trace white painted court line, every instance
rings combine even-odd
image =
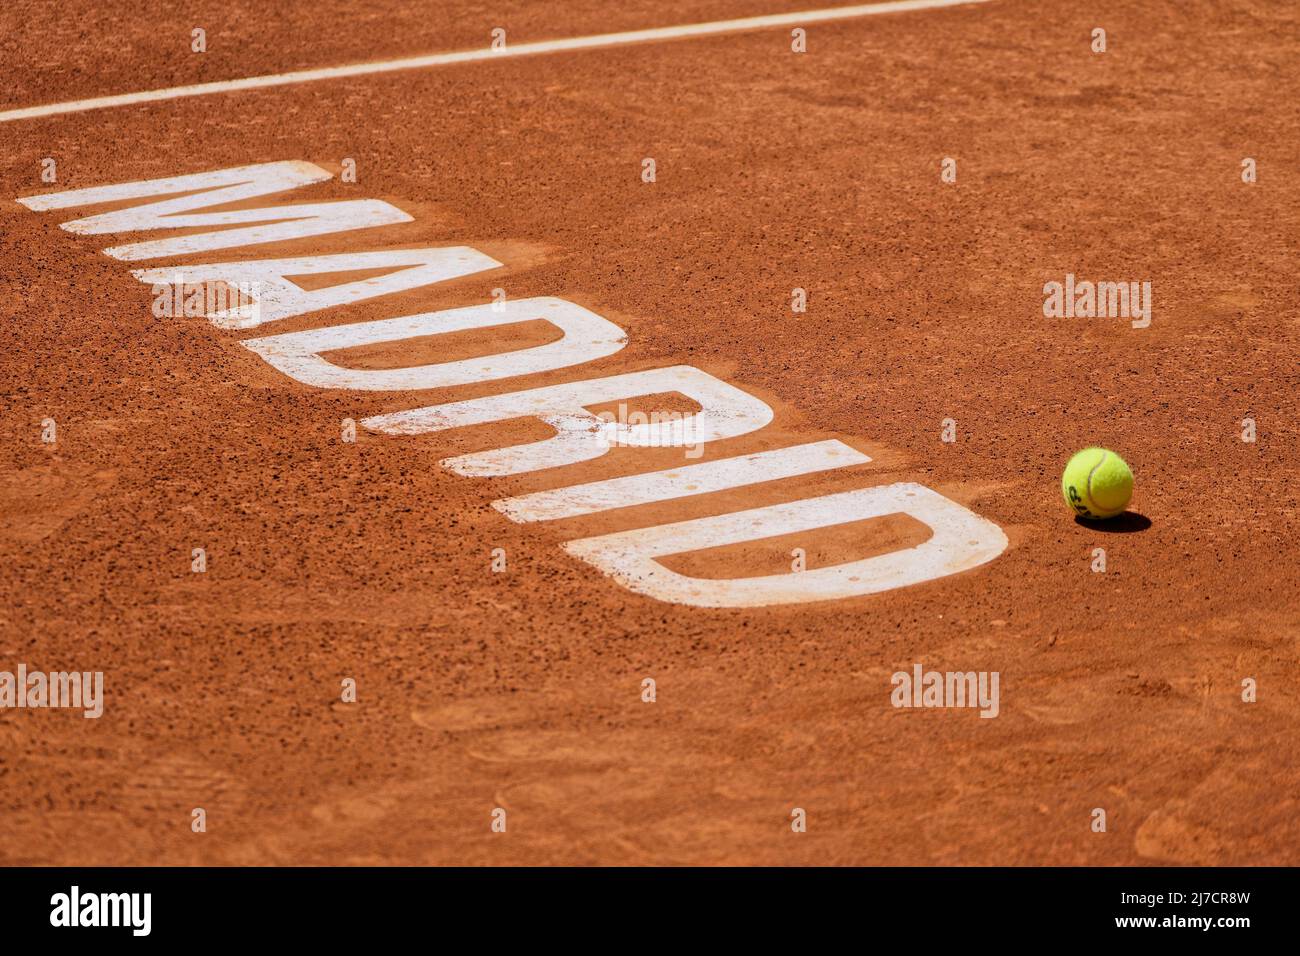
[[[406,70],[494,59],[658,41],[784,26],[802,26],[814,23],[917,10],[984,3],[989,0],[893,0],[889,2],[682,25],[510,45],[497,51],[488,48],[367,63],[363,63],[228,80],[49,104],[0,112],[0,122],[4,122],[150,102],[254,89],[402,70]]]

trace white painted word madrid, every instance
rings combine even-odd
[[[894,483],[569,541],[562,548],[634,592],[663,601],[702,607],[747,607],[842,599],[905,587],[971,569],[998,557],[1009,544],[1000,527],[919,483]],[[599,314],[549,295],[245,339],[240,343],[290,378],[316,388],[372,391],[434,389],[492,382],[577,366],[619,352],[628,343],[625,332]],[[565,467],[602,456],[613,446],[690,448],[755,432],[772,422],[774,412],[765,402],[694,366],[678,365],[494,394],[363,418],[369,430],[390,435],[413,435],[522,418],[537,418],[555,432],[545,440],[445,459],[441,467],[461,476],[503,476]],[[171,196],[61,223],[64,230],[85,236],[160,230],[214,230],[112,245],[104,254],[133,263],[409,222],[413,217],[383,200],[352,200],[201,212],[324,181],[332,174],[309,162],[285,161],[19,198],[18,202],[37,212]],[[256,308],[218,305],[202,314],[217,328],[237,331],[498,268],[503,264],[467,246],[445,246],[185,265],[183,281],[258,290]],[[492,503],[510,521],[539,522],[709,493],[869,462],[869,457],[838,440],[826,440],[665,470],[557,487]],[[826,567],[732,579],[703,579],[676,573],[657,560],[669,555],[804,532],[894,514],[905,514],[929,527],[931,537],[916,546]],[[478,358],[387,369],[350,369],[322,357],[348,348],[544,319],[562,334],[553,342]],[[588,407],[674,391],[694,400],[700,411],[660,418],[617,421]],[[307,291],[285,277],[380,269],[397,271]],[[177,268],[133,269],[132,275],[158,290],[176,281]]]

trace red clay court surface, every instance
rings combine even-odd
[[[810,24],[805,54],[792,53],[790,27],[442,66],[0,122],[0,307],[6,339],[0,355],[0,667],[104,672],[105,715],[0,709],[0,863],[17,864],[1300,864],[1300,599],[1297,595],[1297,253],[1300,246],[1300,9],[1287,2],[991,2]],[[497,26],[515,43],[794,11],[817,4],[751,0],[645,4],[287,3],[117,4],[81,11],[19,1],[0,10],[1,111],[120,93],[487,46]],[[501,479],[454,475],[439,460],[552,435],[536,419],[399,438],[359,427],[355,444],[341,440],[340,422],[480,396],[675,365],[692,365],[768,403],[776,418],[761,430],[707,444],[699,463],[833,438],[871,457],[869,464],[567,519],[515,524],[490,505],[510,495],[681,466],[681,448],[620,448],[583,463]],[[634,593],[560,547],[571,540],[896,482],[919,483],[1002,529],[1009,546],[989,563],[919,584],[841,600],[732,609],[685,606]],[[240,344],[243,339],[487,303],[494,290],[570,300],[626,330],[626,348],[583,366],[434,392],[322,389],[298,383]],[[104,248],[174,234],[74,235],[59,224],[101,209],[29,210],[17,198],[287,160],[317,164],[335,177],[254,204],[382,199],[414,218],[398,225],[137,263],[104,256]],[[239,331],[196,318],[159,319],[133,269],[423,246],[471,246],[504,268]],[[810,570],[921,544],[925,526],[897,515],[664,559],[677,572],[711,580],[789,571],[791,549],[805,547]],[[1110,528],[1076,524],[1060,497],[1059,472],[1072,451],[1096,443],[1119,451],[1138,476],[1131,517]],[[1152,282],[1152,323],[1044,317],[1043,285],[1066,276]],[[924,668],[1001,674],[1001,713],[892,707],[891,674]],[[546,327],[358,349],[347,364],[370,370],[475,357],[548,342]],[[207,29],[207,53],[190,52],[192,28]],[[792,288],[807,289],[807,313],[791,312]],[[1089,48],[1094,27],[1108,31],[1104,55]],[[957,182],[940,180],[943,158],[957,159]],[[807,811],[807,833],[791,832],[793,808]],[[40,180],[44,158],[57,160],[57,183]]]

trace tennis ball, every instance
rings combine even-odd
[[[1062,476],[1062,491],[1066,501],[1079,516],[1086,518],[1110,518],[1123,512],[1131,499],[1134,479],[1128,465],[1114,452],[1093,446],[1078,452],[1069,461]]]

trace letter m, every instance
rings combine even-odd
[[[353,200],[230,209],[214,212],[195,212],[203,208],[224,207],[330,179],[332,175],[314,164],[300,161],[280,161],[169,178],[95,187],[21,198],[17,201],[35,211],[72,208],[179,194],[174,198],[122,208],[62,223],[61,228],[77,234],[92,235],[163,229],[199,229],[233,227],[106,248],[105,254],[121,260],[141,260],[294,239],[410,221],[412,216],[381,200]]]
[[[972,672],[947,672],[945,690],[948,707],[958,707],[975,706],[978,701],[978,677],[976,673]]]
[[[50,703],[52,707],[80,706],[82,695],[82,680],[80,672],[50,672]]]
[[[1098,313],[1109,318],[1130,318],[1129,287],[1126,282],[1103,282],[1097,283],[1097,293]]]
[[[101,895],[102,907],[102,916],[101,923],[105,926],[122,926],[129,925],[133,908],[131,896],[126,893],[113,894],[105,893]]]

